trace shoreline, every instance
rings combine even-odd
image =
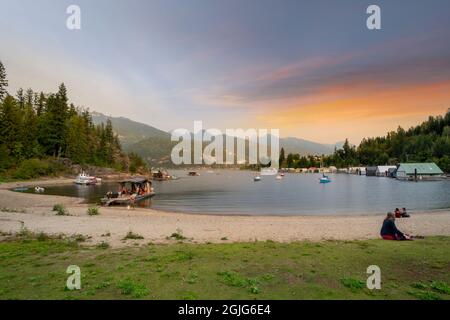
[[[209,216],[232,217],[287,217],[328,217],[332,218],[341,217],[345,218],[375,216],[385,216],[387,212],[375,212],[340,214],[316,214],[299,212],[298,214],[279,214],[273,213],[267,214],[249,213],[245,213],[205,212],[194,212],[178,210],[171,210],[137,207],[131,210],[145,210],[164,213],[190,215]],[[7,182],[0,183],[0,190],[5,190],[20,194],[35,195],[42,197],[52,197],[62,199],[71,199],[70,203],[76,202],[88,206],[94,206],[95,204],[86,202],[86,199],[77,197],[46,194],[30,193],[26,193],[10,190],[17,187],[25,187],[32,188],[37,185],[42,186],[56,186],[73,184],[73,178],[60,177],[58,178],[52,178],[36,180]],[[409,211],[411,213],[415,215],[420,214],[429,214],[450,211],[450,207],[448,208],[420,209]],[[123,175],[119,174],[114,176],[110,176],[103,181],[113,182],[118,181],[123,178]],[[126,210],[125,206],[111,206],[110,209],[122,209]],[[96,204],[100,208],[106,208],[98,204]],[[1,203],[0,204],[0,208],[2,208]]]
[[[183,234],[187,243],[222,243],[264,241],[268,240],[287,243],[299,241],[354,240],[377,239],[385,213],[357,215],[301,215],[297,216],[220,214],[171,212],[146,208],[137,208],[129,210],[125,207],[100,207],[100,216],[87,216],[88,204],[83,203],[83,198],[14,192],[8,189],[26,185],[54,185],[72,183],[72,179],[58,178],[32,181],[0,183],[0,231],[6,233],[16,233],[24,227],[33,232],[38,233],[73,235],[81,234],[89,239],[85,243],[94,245],[105,241],[114,247],[118,247],[149,243],[160,243],[164,244],[177,242],[169,236],[175,233]],[[398,228],[406,233],[424,236],[450,235],[450,209],[435,209],[437,210],[411,211],[412,218],[396,220]],[[56,216],[52,209],[55,203],[61,203],[66,207],[70,215],[66,216]],[[129,230],[145,238],[141,240],[122,240]]]

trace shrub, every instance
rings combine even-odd
[[[103,241],[97,245],[97,248],[102,249],[108,249],[110,246],[108,242],[104,241]]]
[[[36,239],[39,241],[46,241],[50,239],[50,237],[46,234],[43,232],[41,232],[37,234]]]
[[[234,271],[225,271],[221,272],[218,272],[218,275],[222,278],[222,282],[229,286],[238,287],[242,287],[246,286],[248,282],[238,273]]]
[[[121,289],[122,294],[126,295],[130,295],[134,298],[141,298],[148,295],[149,294],[149,290],[146,286],[142,284],[136,283],[130,280],[123,280],[118,284],[118,288]]]
[[[62,215],[60,216],[67,215],[68,215],[68,213],[65,207],[63,206],[65,205],[59,204],[55,204],[53,207],[53,211],[56,211],[56,215]]]
[[[99,208],[94,206],[95,207],[89,207],[87,213],[87,214],[91,216],[98,215],[99,215]]]
[[[361,289],[365,288],[365,284],[363,281],[356,279],[348,278],[344,278],[340,280],[342,281],[341,282],[344,286],[353,290]]]
[[[130,239],[138,240],[139,239],[144,239],[144,237],[138,234],[136,234],[131,231],[129,231],[123,239],[125,240]]]
[[[183,233],[181,229],[178,228],[175,233],[172,233],[170,237],[171,238],[173,238],[177,240],[183,240],[187,238],[185,237],[184,237],[182,233]]]
[[[421,282],[415,282],[411,284],[412,287],[418,289],[427,289],[428,287],[427,285]]]
[[[24,209],[17,209],[5,207],[1,207],[0,210],[0,211],[4,212],[13,213],[26,213],[26,210]]]
[[[421,291],[415,290],[411,290],[407,292],[409,294],[420,300],[442,300],[442,298],[440,296],[433,292]]]
[[[433,289],[441,293],[445,294],[450,295],[450,286],[443,282],[435,281],[433,281],[430,286]]]
[[[86,241],[86,237],[84,235],[80,234],[75,234],[73,237],[73,239],[77,242],[84,242]]]
[[[22,162],[16,170],[13,177],[17,179],[30,179],[51,174],[52,172],[48,161],[36,159],[30,159]]]

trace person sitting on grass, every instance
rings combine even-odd
[[[407,213],[407,212],[405,207],[403,207],[401,213],[401,217],[403,218],[407,218],[411,216]]]
[[[410,236],[407,235],[398,230],[395,224],[395,217],[393,213],[388,211],[387,216],[383,222],[383,224],[380,233],[381,237],[385,240],[411,240]]]
[[[396,208],[394,212],[395,214],[395,218],[401,218],[401,213],[399,209],[400,208]]]

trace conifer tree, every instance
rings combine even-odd
[[[8,85],[8,83],[6,71],[4,66],[2,62],[0,60],[0,102],[1,102],[6,98],[7,92],[6,88]]]
[[[25,106],[25,99],[24,90],[21,88],[19,88],[16,94],[17,104],[19,108],[19,109],[23,110]]]

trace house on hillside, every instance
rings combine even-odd
[[[436,180],[440,179],[445,178],[443,171],[434,163],[401,163],[397,170],[396,174],[396,178],[402,180],[415,180],[413,181],[422,180]]]
[[[385,177],[389,176],[389,171],[391,170],[397,169],[397,167],[392,165],[386,165],[382,166],[377,166],[376,172],[376,176],[381,177]]]

